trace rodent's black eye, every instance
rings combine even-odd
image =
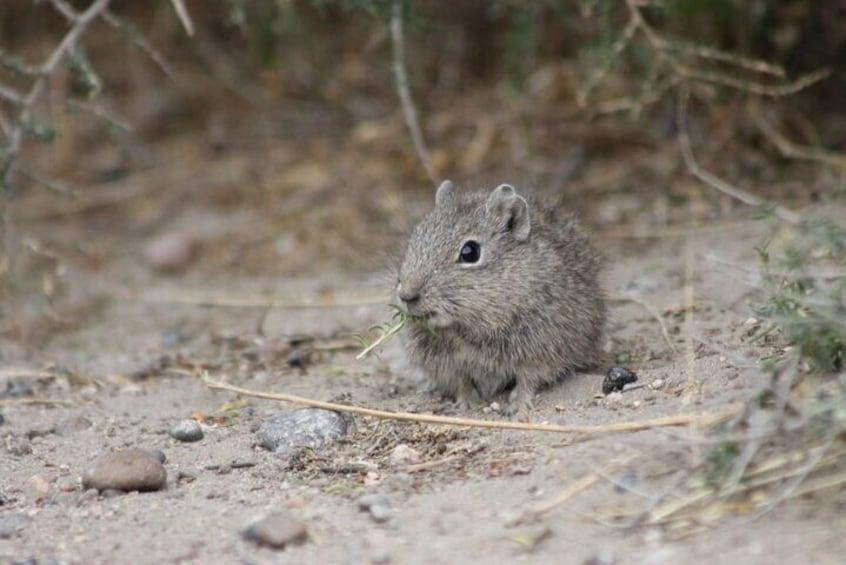
[[[477,241],[470,240],[465,242],[460,250],[458,262],[461,263],[475,263],[479,261],[481,253],[481,246]]]

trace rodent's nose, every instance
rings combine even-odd
[[[420,290],[420,286],[416,284],[408,284],[409,280],[404,282],[400,282],[397,289],[397,297],[403,302],[407,309],[410,309],[419,303],[421,297]]]
[[[399,298],[407,305],[411,305],[418,302],[420,298],[420,293],[416,290],[400,290],[398,294]]]

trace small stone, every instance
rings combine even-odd
[[[270,514],[247,527],[243,533],[244,538],[255,543],[278,549],[282,549],[289,545],[303,544],[308,538],[308,531],[304,523],[286,514],[279,512]]]
[[[108,490],[127,491],[154,491],[163,488],[166,482],[166,471],[160,459],[151,451],[135,448],[131,448],[123,451],[108,453],[98,458],[82,471],[82,486],[86,489],[94,488],[101,492]]]
[[[376,493],[362,495],[357,501],[360,510],[368,512],[373,520],[378,523],[382,523],[386,522],[392,518],[394,514],[389,502],[384,495]]]
[[[421,459],[421,454],[413,448],[403,443],[394,447],[389,457],[390,465],[396,467],[419,463]]]
[[[204,435],[201,425],[195,420],[191,419],[187,419],[176,423],[170,430],[170,436],[179,441],[186,442],[195,442],[201,440],[204,436]]]
[[[149,265],[160,272],[171,273],[183,270],[190,262],[194,255],[196,245],[192,238],[182,233],[168,233],[155,238],[148,242],[144,249],[144,257]]]
[[[92,422],[81,416],[75,416],[77,417],[72,417],[62,420],[54,429],[54,433],[62,437],[67,437],[77,433],[88,429],[92,427]]]
[[[313,355],[313,349],[309,346],[301,346],[293,349],[288,356],[287,359],[289,366],[297,368],[305,369],[311,364]]]
[[[77,487],[76,481],[65,479],[59,482],[58,487],[59,490],[66,493],[75,491]]]
[[[11,434],[4,437],[4,445],[7,452],[13,456],[19,457],[32,454],[33,450],[30,440],[25,437]]]
[[[30,517],[22,513],[8,513],[0,515],[0,539],[8,539],[16,535],[28,525],[32,520]]]
[[[177,481],[187,483],[193,482],[200,476],[202,472],[200,469],[193,467],[185,467],[178,470],[176,476]]]
[[[264,420],[260,425],[256,433],[259,445],[281,456],[290,457],[304,448],[311,449],[317,451],[350,433],[354,425],[352,418],[345,414],[327,410],[312,408],[302,408],[282,412]]]
[[[664,380],[659,378],[660,379],[656,379],[651,382],[650,387],[653,389],[659,389],[663,387],[665,383]]]
[[[6,381],[5,389],[0,391],[0,398],[20,398],[34,395],[34,391],[29,381],[24,379],[13,379]]]

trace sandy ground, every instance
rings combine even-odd
[[[234,385],[386,409],[505,419],[489,409],[460,411],[428,393],[405,362],[399,342],[391,342],[379,357],[356,362],[354,349],[316,352],[306,370],[287,366],[290,336],[306,335],[326,344],[385,317],[388,296],[382,275],[340,271],[283,279],[234,271],[225,276],[191,273],[162,281],[130,253],[91,275],[75,269],[71,280],[86,314],[32,348],[22,336],[4,338],[0,390],[22,382],[33,390],[29,398],[58,399],[60,404],[3,403],[0,435],[8,445],[29,443],[30,454],[6,449],[0,458],[0,517],[21,513],[32,520],[0,542],[0,561],[7,563],[490,563],[494,562],[621,563],[844,563],[845,491],[827,489],[789,500],[759,517],[742,508],[649,524],[649,509],[684,493],[682,484],[710,448],[694,426],[658,427],[634,433],[558,434],[454,428],[357,418],[356,429],[345,441],[291,463],[255,445],[257,423],[288,406],[263,399],[224,408],[237,398],[231,393],[211,391],[196,376],[201,369]],[[572,424],[607,424],[684,413],[715,414],[745,401],[764,379],[745,363],[766,352],[763,346],[743,342],[749,321],[743,268],[754,266],[753,247],[767,227],[743,218],[713,223],[704,229],[649,239],[620,238],[598,229],[595,240],[609,258],[607,286],[611,298],[611,352],[628,352],[643,387],[606,397],[599,394],[602,374],[580,374],[540,394],[532,421]],[[158,492],[98,497],[82,492],[79,472],[98,454],[131,446],[159,449],[167,456],[168,487]],[[273,511],[286,511],[307,525],[309,542],[282,550],[259,547],[241,536],[247,524]],[[272,309],[262,321],[263,308],[176,303],[189,290],[192,296],[322,298],[324,307]],[[204,440],[180,443],[167,434],[174,422],[191,417],[203,418]],[[391,519],[380,523],[358,507],[357,498],[368,492],[384,494],[392,510]],[[403,443],[420,456],[415,465],[392,461],[391,452]],[[685,283],[692,285],[695,308],[687,323],[684,316]],[[648,304],[665,322],[672,347],[665,340],[658,322],[642,303]],[[11,368],[45,369],[44,376],[16,374]],[[350,297],[378,302],[370,305],[343,305]]]

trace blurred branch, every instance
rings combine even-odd
[[[171,0],[172,5],[186,32],[190,36],[194,36],[194,26],[191,17],[184,4],[183,0]]]
[[[393,67],[398,93],[402,106],[406,123],[411,135],[416,152],[427,175],[433,184],[437,183],[437,178],[428,153],[420,126],[416,110],[410,93],[408,77],[405,64],[404,39],[402,21],[402,0],[394,0],[390,24],[391,39],[393,48]]]
[[[846,155],[839,153],[795,144],[788,139],[771,124],[766,119],[756,107],[752,106],[750,113],[755,124],[762,134],[776,147],[783,157],[823,163],[846,170]]]
[[[682,83],[679,92],[676,117],[678,134],[677,135],[680,148],[686,167],[691,174],[706,184],[748,205],[756,207],[764,207],[767,203],[758,197],[719,178],[701,167],[696,159],[692,149],[687,123],[688,119],[688,108],[690,96],[690,89],[688,83]],[[773,208],[773,213],[782,220],[793,225],[798,224],[801,218],[795,213],[775,204]]]
[[[19,152],[25,126],[30,120],[33,107],[44,91],[48,78],[58,65],[70,52],[76,45],[82,35],[91,23],[106,10],[111,0],[97,0],[84,12],[77,14],[68,8],[66,4],[60,0],[52,0],[52,4],[74,24],[44,62],[35,69],[35,78],[27,94],[17,101],[19,111],[16,123],[8,134],[8,142],[0,154],[3,161],[0,170],[7,172],[12,161]]]

